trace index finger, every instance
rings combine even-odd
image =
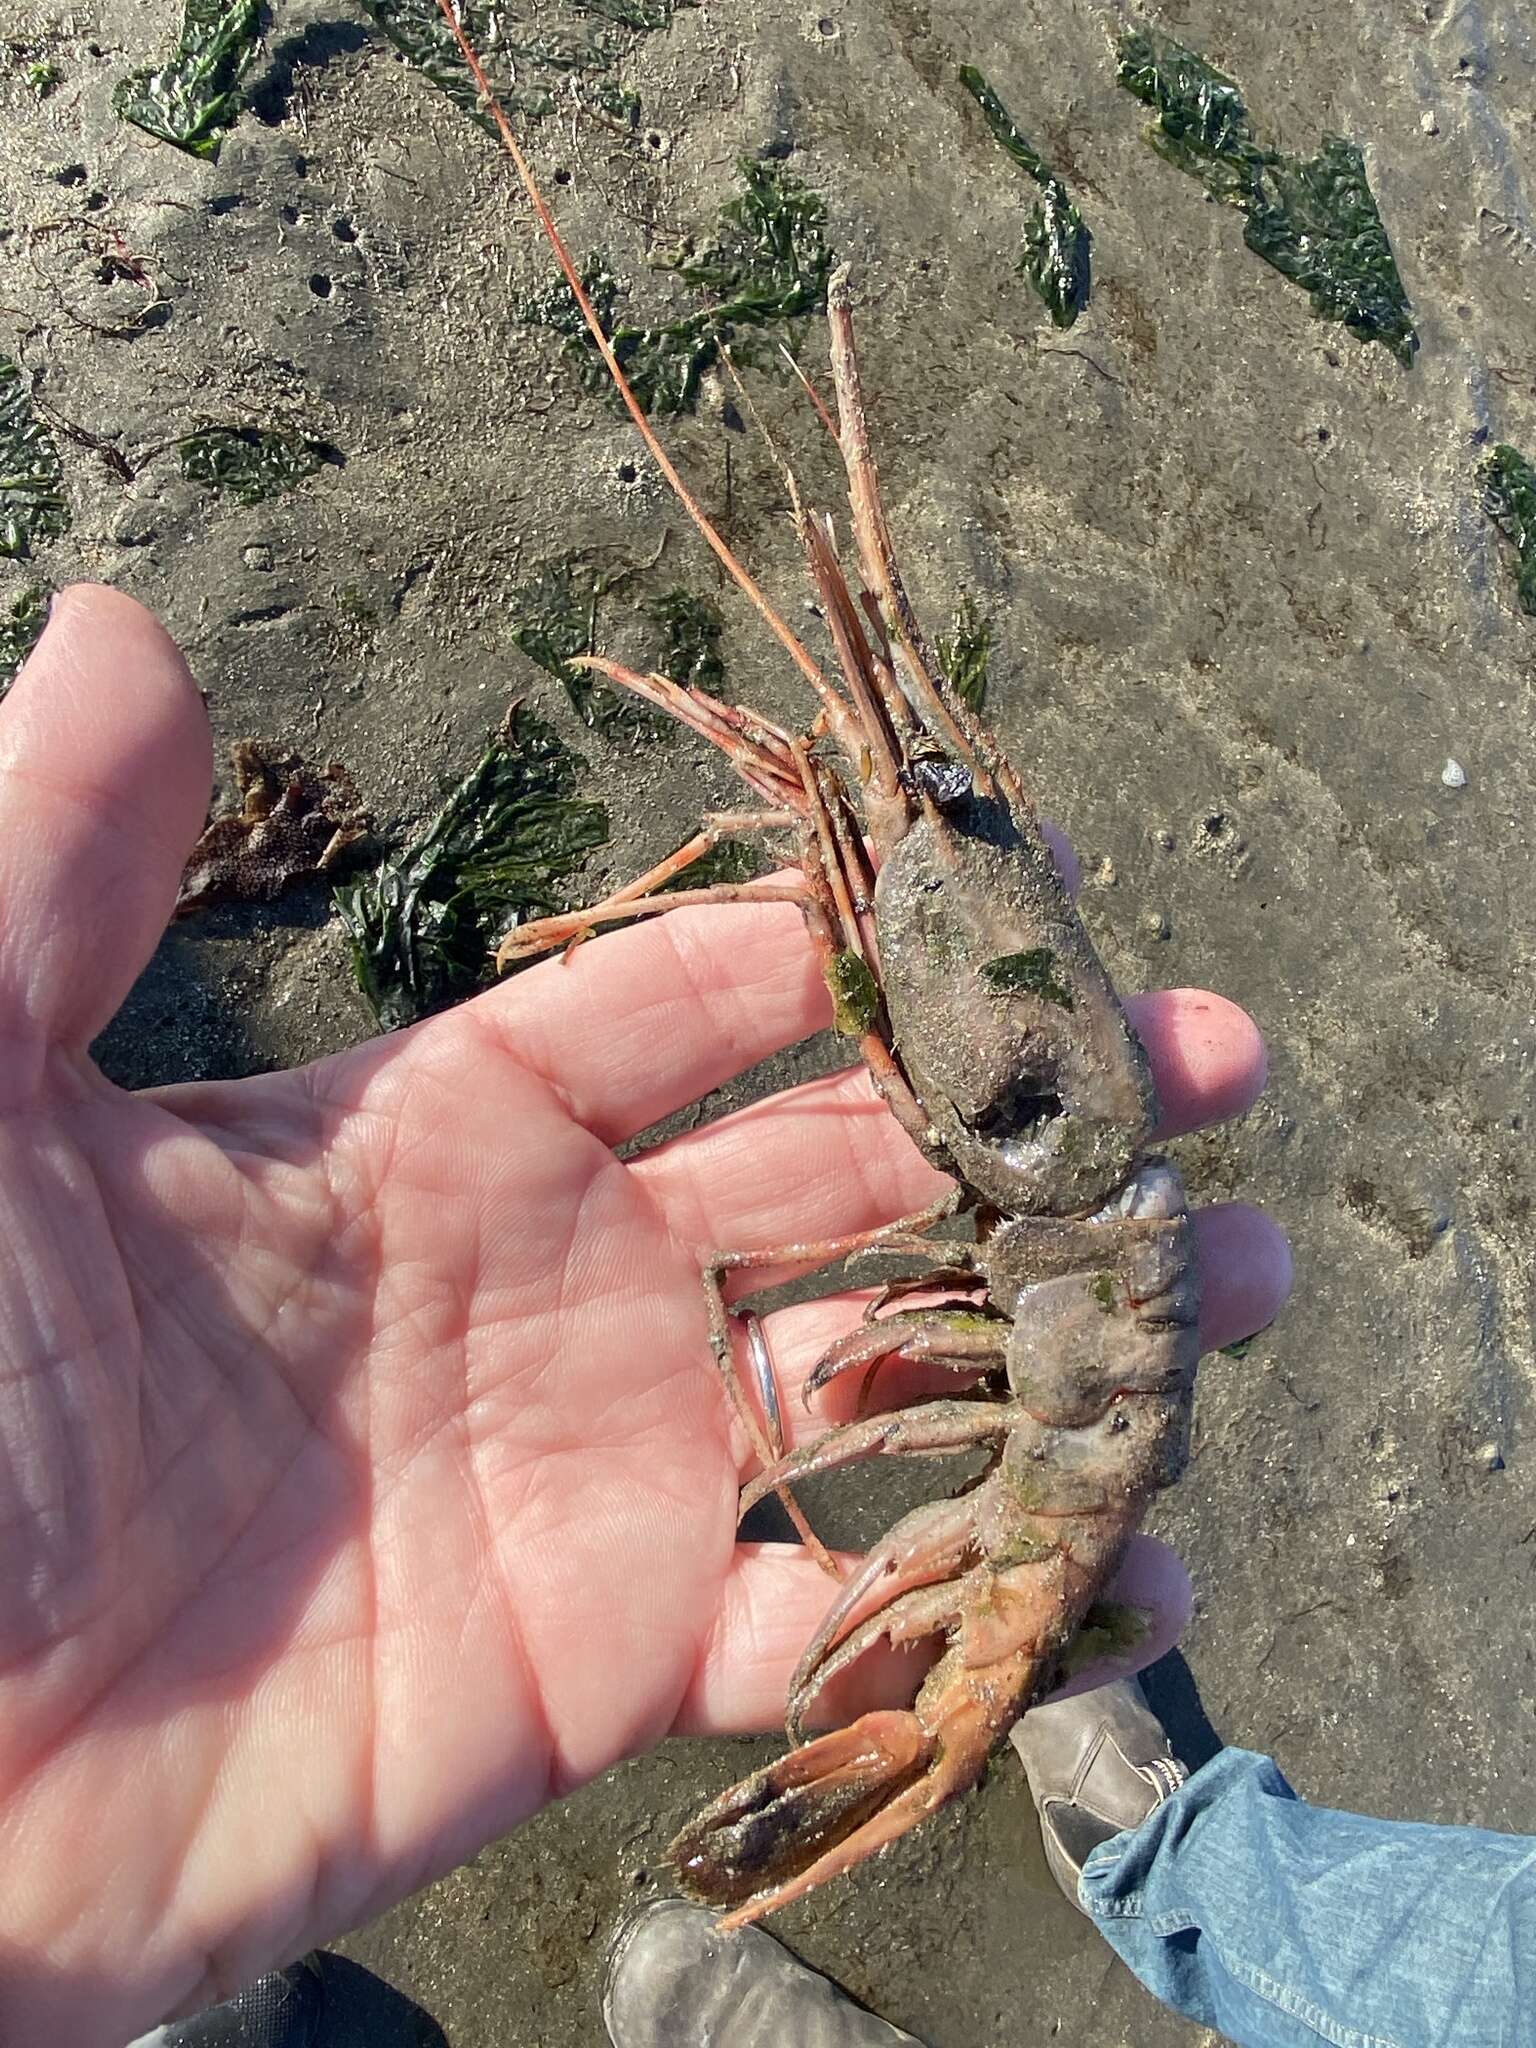
[[[575,1118],[610,1145],[622,1143],[767,1058],[832,1024],[832,1002],[798,908],[782,903],[741,901],[671,910],[596,937],[563,955],[536,964],[461,1009],[417,1028],[433,1032],[451,1032],[470,1022],[557,1090]],[[1069,890],[1076,891],[1079,867],[1061,834],[1047,823],[1043,831]]]
[[[771,1095],[647,1150],[631,1166],[665,1209],[674,1232],[700,1248],[778,1245],[841,1238],[889,1223],[926,1206],[945,1185],[883,1103],[862,1065]],[[1206,990],[1176,990],[1127,999],[1127,1014],[1147,1048],[1163,1112],[1158,1136],[1165,1137],[1239,1114],[1256,1099],[1265,1078],[1264,1044],[1254,1023],[1238,1006]],[[753,1269],[746,1291],[754,1291],[787,1276]]]

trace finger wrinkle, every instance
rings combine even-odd
[[[121,785],[113,782],[91,783],[54,778],[20,762],[0,763],[0,791],[18,783],[59,801],[80,812],[93,840],[103,830],[141,850],[145,844],[174,861],[179,875],[186,851],[178,838],[157,829],[157,813],[124,797]],[[30,833],[26,842],[29,849],[35,848],[35,839]]]
[[[456,1072],[449,1083],[449,1094],[462,1085],[462,1051],[452,1052],[448,1034],[464,1030],[480,1040],[489,1057],[512,1062],[563,1121],[586,1124],[578,1092],[561,1079],[561,1062],[569,1060],[570,1044],[552,1045],[547,1032],[541,1030],[537,1051],[519,1038],[517,1026],[523,1019],[501,1012],[494,1003],[482,998],[464,1005],[448,1019],[429,1019],[414,1029],[423,1035],[411,1051],[426,1055],[439,1052],[439,1036],[434,1027],[441,1027],[443,1046],[452,1053]]]
[[[740,972],[740,952],[733,957],[729,981],[721,982],[720,967],[724,956],[719,944],[707,938],[701,920],[712,913],[704,909],[693,916],[682,915],[661,919],[661,931],[690,998],[718,1034],[729,1039],[732,1049],[755,1047],[759,1035],[743,1027],[752,1024],[754,1009],[768,991],[777,992],[787,979],[784,973],[785,956],[782,950],[773,957],[771,968],[754,979],[743,979]],[[722,1002],[731,1011],[731,1029],[720,1033],[718,1012]],[[803,958],[798,964],[795,980],[803,981]],[[707,961],[709,971],[700,975],[697,963]],[[831,1002],[828,994],[826,1011],[830,1017]],[[797,932],[803,939],[803,926]]]
[[[938,1180],[888,1112],[862,1068],[852,1068],[767,1098],[641,1154],[630,1166],[690,1246],[698,1251],[746,1241],[742,1233],[776,1233],[783,1243],[840,1235],[896,1219],[919,1204],[913,1199],[923,1179]]]

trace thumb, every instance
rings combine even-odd
[[[47,627],[0,709],[0,1040],[9,1041],[7,1064],[17,1082],[16,1055],[37,1073],[50,1044],[81,1053],[115,1012],[157,943],[171,912],[182,866],[206,814],[211,775],[210,739],[204,709],[183,659],[163,628],[138,603],[106,587],[81,585],[56,597]]]

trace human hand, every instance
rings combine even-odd
[[[701,1248],[854,1231],[922,1205],[939,1185],[857,1072],[794,1089],[621,1164],[611,1147],[828,1020],[829,1004],[793,907],[680,911],[604,939],[412,1030],[287,1075],[125,1094],[103,1080],[86,1052],[156,944],[208,800],[210,748],[202,706],[178,654],[147,613],[111,591],[68,592],[0,715],[0,1556],[0,2037],[106,2048],[375,1913],[565,1790],[666,1733],[769,1726],[829,1587],[797,1547],[735,1544],[737,1484],[750,1461],[711,1366],[698,1268]],[[1174,1129],[1244,1109],[1263,1078],[1257,1033],[1229,1003],[1185,992],[1134,1004]],[[1208,1346],[1261,1328],[1287,1288],[1284,1242],[1255,1211],[1224,1207],[1199,1218]],[[846,1295],[767,1319],[791,1417],[806,1427],[797,1382],[858,1311]],[[1144,1544],[1129,1565],[1164,1613],[1143,1658],[1166,1646],[1184,1617],[1178,1568]]]

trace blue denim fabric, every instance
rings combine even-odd
[[[1473,1829],[1387,1822],[1314,1807],[1298,1799],[1271,1759],[1230,1748],[1208,1763],[1141,1825],[1095,1848],[1084,1867],[1079,1896],[1100,1930],[1139,1979],[1167,2004],[1245,2048],[1532,2048],[1536,2041],[1536,1840]]]

